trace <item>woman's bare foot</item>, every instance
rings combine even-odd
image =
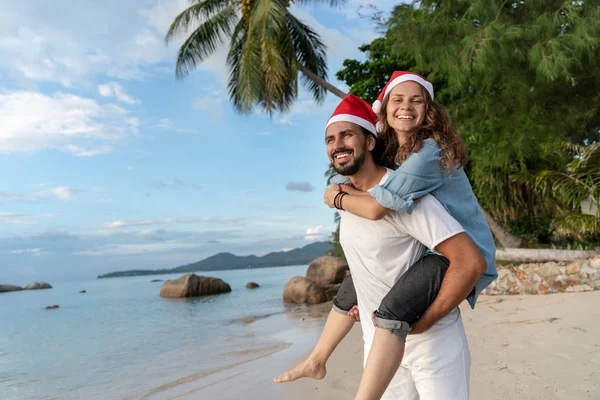
[[[311,378],[319,380],[324,378],[326,374],[326,368],[324,364],[318,362],[309,358],[304,361],[289,371],[284,373],[273,380],[277,383],[291,382],[297,379],[305,377]]]

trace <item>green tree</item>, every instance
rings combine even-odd
[[[397,6],[385,25],[385,37],[371,44],[378,54],[363,63],[349,61],[338,77],[359,78],[354,82],[346,80],[352,91],[370,94],[359,82],[371,87],[365,76],[387,62],[397,63],[423,74],[433,81],[437,99],[449,108],[454,122],[470,149],[470,161],[467,171],[480,202],[489,215],[518,234],[526,235],[536,240],[549,240],[549,234],[556,231],[554,220],[560,213],[547,192],[540,192],[530,180],[543,170],[561,171],[573,160],[564,155],[559,157],[554,151],[561,142],[568,141],[580,146],[600,140],[600,67],[600,1],[528,1],[508,2],[480,0],[438,1],[425,0]]]
[[[228,82],[229,96],[236,110],[242,113],[249,113],[257,106],[269,113],[286,111],[297,98],[298,90],[298,71],[302,74],[302,83],[317,102],[322,102],[327,90],[340,97],[345,97],[344,93],[327,82],[326,47],[316,32],[293,15],[289,9],[291,4],[322,3],[337,6],[345,4],[347,0],[192,0],[190,6],[175,18],[165,38],[167,43],[179,35],[191,30],[190,34],[180,48],[176,64],[176,77],[183,79],[221,46],[229,45],[227,64],[230,73]]]
[[[550,199],[556,210],[556,215],[552,222],[552,228],[555,234],[560,237],[575,238],[582,243],[591,242],[598,242],[600,238],[600,142],[586,146],[568,144],[562,145],[562,152],[570,162],[566,163],[559,171],[545,170],[538,173],[531,181],[532,186],[536,188],[545,198]],[[586,201],[589,205],[589,210],[581,210]]]

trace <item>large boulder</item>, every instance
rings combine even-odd
[[[291,279],[284,287],[283,292],[284,301],[301,304],[316,304],[326,302],[332,300],[335,295],[335,290],[331,290],[331,288],[321,286],[304,277],[296,276]]]
[[[19,286],[14,285],[0,284],[0,293],[5,292],[18,291],[23,290],[23,288]]]
[[[347,274],[349,270],[348,264],[343,259],[333,256],[322,256],[312,261],[307,270],[306,274],[306,278],[319,285],[324,286],[341,283]]]
[[[53,287],[49,284],[44,282],[33,282],[24,287],[25,290],[33,290],[46,289],[50,289]]]
[[[167,280],[163,285],[160,292],[161,297],[181,298],[190,297],[194,297],[224,293],[232,291],[230,285],[218,278],[202,276],[198,276],[193,273],[189,273],[175,280]]]
[[[261,286],[254,282],[248,282],[245,286],[246,288],[251,289],[259,288]]]

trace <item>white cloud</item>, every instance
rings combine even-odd
[[[174,131],[180,133],[197,133],[197,131],[189,129],[179,128],[175,127],[175,124],[171,120],[166,118],[162,118],[156,123],[152,125],[150,125],[150,128],[161,131]]]
[[[322,231],[323,225],[319,225],[314,227],[310,227],[306,229],[305,240],[315,240],[319,239],[322,235]]]
[[[25,213],[4,212],[0,212],[0,226],[5,225],[33,225],[37,224],[38,220],[42,218],[47,218],[54,216],[51,214],[42,214],[36,215]]]
[[[32,183],[34,184],[30,184],[27,186],[34,188],[39,188],[46,187],[50,184],[48,183]]]
[[[11,253],[14,254],[20,254],[27,253],[31,254],[38,255],[38,253],[42,252],[43,249],[39,248],[26,248],[28,249],[24,249],[12,250]]]
[[[106,153],[110,152],[114,149],[109,146],[102,146],[92,149],[87,149],[80,146],[72,145],[65,146],[65,150],[77,156],[84,157],[92,157],[97,155]]]
[[[114,104],[100,105],[91,99],[68,94],[58,93],[53,96],[32,92],[20,91],[0,95],[0,153],[33,151],[49,148],[60,148],[78,155],[89,156],[109,151],[107,143],[117,143],[132,135],[136,134],[139,121],[128,116],[128,111]],[[87,143],[88,147],[82,148],[80,142]]]
[[[97,250],[89,250],[74,253],[77,255],[103,256],[110,255],[132,255],[156,252],[161,252],[170,251],[178,249],[182,249],[199,247],[198,243],[159,242],[161,243],[139,244],[129,244],[109,245]]]
[[[110,82],[103,85],[98,85],[97,89],[100,95],[104,97],[115,97],[119,101],[128,104],[136,104],[140,103],[140,101],[126,94],[122,86],[115,82]]]

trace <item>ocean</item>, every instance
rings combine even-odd
[[[197,273],[223,279],[231,285],[232,293],[189,299],[165,299],[158,296],[163,282],[150,282],[154,279],[166,280],[176,278],[182,274],[115,278],[51,283],[54,289],[0,293],[0,400],[103,399],[278,399],[284,396],[281,386],[272,383],[272,378],[287,369],[315,344],[324,322],[322,316],[329,307],[284,304],[282,297],[283,286],[291,277],[305,274],[307,266],[300,266]],[[258,283],[260,288],[249,290],[244,285],[250,281]],[[45,306],[58,304],[60,309],[46,310]]]

